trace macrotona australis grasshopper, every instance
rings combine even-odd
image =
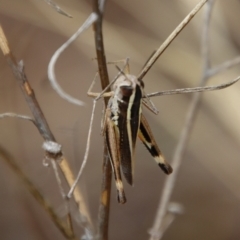
[[[127,181],[131,186],[133,182],[133,167],[135,148],[137,136],[143,143],[162,170],[167,174],[171,174],[173,170],[172,167],[168,164],[157,145],[146,119],[142,113],[142,105],[144,105],[157,115],[157,110],[146,103],[145,98],[156,96],[165,95],[189,93],[209,91],[217,90],[225,88],[237,82],[240,78],[239,77],[229,83],[213,86],[177,89],[149,94],[147,96],[144,92],[144,85],[142,79],[155,61],[157,55],[154,53],[147,62],[138,77],[129,74],[128,59],[122,71],[120,68],[118,74],[105,90],[101,94],[91,92],[93,84],[91,86],[88,92],[88,96],[95,97],[95,103],[101,97],[110,97],[104,118],[102,130],[108,149],[110,159],[115,179],[116,186],[118,194],[118,203],[125,203],[126,199],[123,187],[121,175],[121,170]],[[112,91],[105,93],[106,89],[113,85]]]
[[[114,175],[118,196],[119,203],[125,203],[126,201],[121,175],[121,170],[127,181],[131,186],[133,182],[133,166],[135,151],[136,140],[138,136],[162,170],[167,174],[172,173],[172,168],[166,161],[157,145],[146,119],[142,113],[142,104],[146,104],[142,97],[146,97],[143,90],[144,86],[143,82],[135,76],[129,74],[128,59],[126,65],[124,72],[120,70],[120,74],[115,78],[113,86],[113,92],[102,94],[102,97],[110,97],[105,114],[103,124],[103,134],[105,138]],[[87,95],[94,97],[100,94],[90,92],[91,86]]]

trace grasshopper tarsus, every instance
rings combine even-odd
[[[125,193],[123,192],[119,192],[118,190],[118,196],[117,197],[118,203],[123,204],[125,204],[127,200],[126,201]]]
[[[164,164],[160,163],[158,164],[161,169],[162,169],[164,173],[168,175],[172,173],[173,171],[172,167],[168,164]]]

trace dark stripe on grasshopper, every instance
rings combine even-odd
[[[133,157],[135,149],[137,135],[140,122],[139,115],[141,104],[142,93],[140,88],[137,84],[135,89],[130,86],[121,86],[121,94],[122,98],[118,101],[119,111],[119,115],[118,124],[120,136],[120,149],[121,163],[122,171],[128,183],[132,186],[133,180]]]
[[[138,135],[140,139],[153,157],[157,163],[161,168],[164,172],[164,173],[168,174],[172,173],[173,169],[172,168],[166,161],[160,150],[157,145],[152,133],[150,127],[147,122],[147,121],[143,115],[142,113],[141,118],[141,119],[139,131]]]
[[[106,121],[106,126],[105,137],[108,150],[112,167],[115,179],[115,182],[117,190],[118,198],[118,202],[124,204],[126,201],[126,199],[123,187],[121,176],[120,168],[119,139],[119,135],[118,130],[114,123],[109,117],[109,107],[106,111],[106,114],[108,114]]]
[[[136,87],[134,99],[134,102],[132,106],[130,112],[131,110],[131,120],[130,120],[132,136],[133,147],[133,151],[135,149],[136,141],[139,127],[140,123],[140,112],[141,106],[142,92],[139,86],[137,84]]]

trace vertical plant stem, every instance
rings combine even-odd
[[[112,171],[112,167],[110,163],[108,155],[108,151],[106,147],[106,145],[104,145],[103,170],[103,174],[101,190],[101,196],[99,208],[98,219],[98,235],[97,239],[100,240],[105,239],[103,240],[108,239],[108,235],[109,215],[110,201],[111,185]]]
[[[108,240],[108,227],[110,207],[111,182],[112,175],[112,171],[107,149],[105,142],[104,145],[103,171],[102,183],[100,203],[98,217],[98,240]],[[104,48],[102,30],[102,26],[103,14],[104,6],[100,5],[98,0],[93,0],[93,10],[98,16],[98,18],[94,25],[96,56],[97,54],[98,67],[101,83],[102,89],[104,89],[108,86],[109,82],[109,78],[108,76],[106,60]],[[106,107],[109,99],[105,98],[105,105]],[[103,5],[106,2],[102,1]],[[101,6],[101,9],[98,7]]]
[[[168,206],[170,199],[178,174],[179,170],[186,148],[191,131],[195,122],[201,99],[201,93],[196,93],[193,97],[191,102],[189,108],[186,118],[185,123],[180,136],[180,139],[176,148],[172,163],[172,166],[174,170],[173,174],[171,176],[167,177],[164,184],[162,196],[160,201],[155,220],[154,224],[150,232],[150,240],[158,240],[162,238],[163,234],[162,228],[164,219],[166,215]],[[199,86],[204,86],[208,80],[207,73],[210,66],[209,53],[209,24],[214,0],[211,0],[206,3],[204,16],[203,31],[202,45],[203,67],[202,75]]]

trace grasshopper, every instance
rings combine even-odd
[[[110,97],[105,114],[104,118],[102,131],[106,142],[113,171],[118,195],[118,203],[125,203],[126,199],[122,183],[121,170],[127,182],[131,185],[133,184],[134,159],[137,136],[141,140],[147,149],[165,174],[169,174],[173,171],[171,166],[167,162],[161,152],[154,138],[148,123],[142,112],[142,106],[143,104],[150,108],[143,99],[145,97],[143,81],[132,75],[129,72],[128,59],[126,65],[126,73],[120,70],[120,74],[115,78],[113,86],[113,91],[108,93],[102,94],[102,97]],[[99,94],[91,92],[92,85],[88,92],[88,96],[94,97],[99,96]]]
[[[192,93],[219,90],[228,87],[240,80],[240,76],[230,82],[214,86],[210,86],[190,88],[184,88],[158,92],[146,95],[144,92],[144,84],[142,80],[143,77],[150,68],[153,62],[153,55],[147,62],[138,77],[134,76],[129,73],[128,60],[126,64],[126,72],[121,71],[102,93],[95,93],[91,92],[93,84],[89,87],[88,96],[95,97],[93,112],[95,108],[95,101],[102,97],[110,97],[105,114],[102,131],[106,142],[113,171],[118,195],[118,203],[125,203],[126,201],[121,175],[121,170],[127,181],[131,186],[133,182],[133,167],[137,135],[165,174],[171,174],[173,170],[171,166],[167,162],[161,152],[154,138],[148,123],[142,112],[142,105],[145,105],[148,109],[157,114],[156,109],[148,105],[144,99],[150,97],[165,95]],[[113,91],[105,93],[106,91],[113,84]]]

